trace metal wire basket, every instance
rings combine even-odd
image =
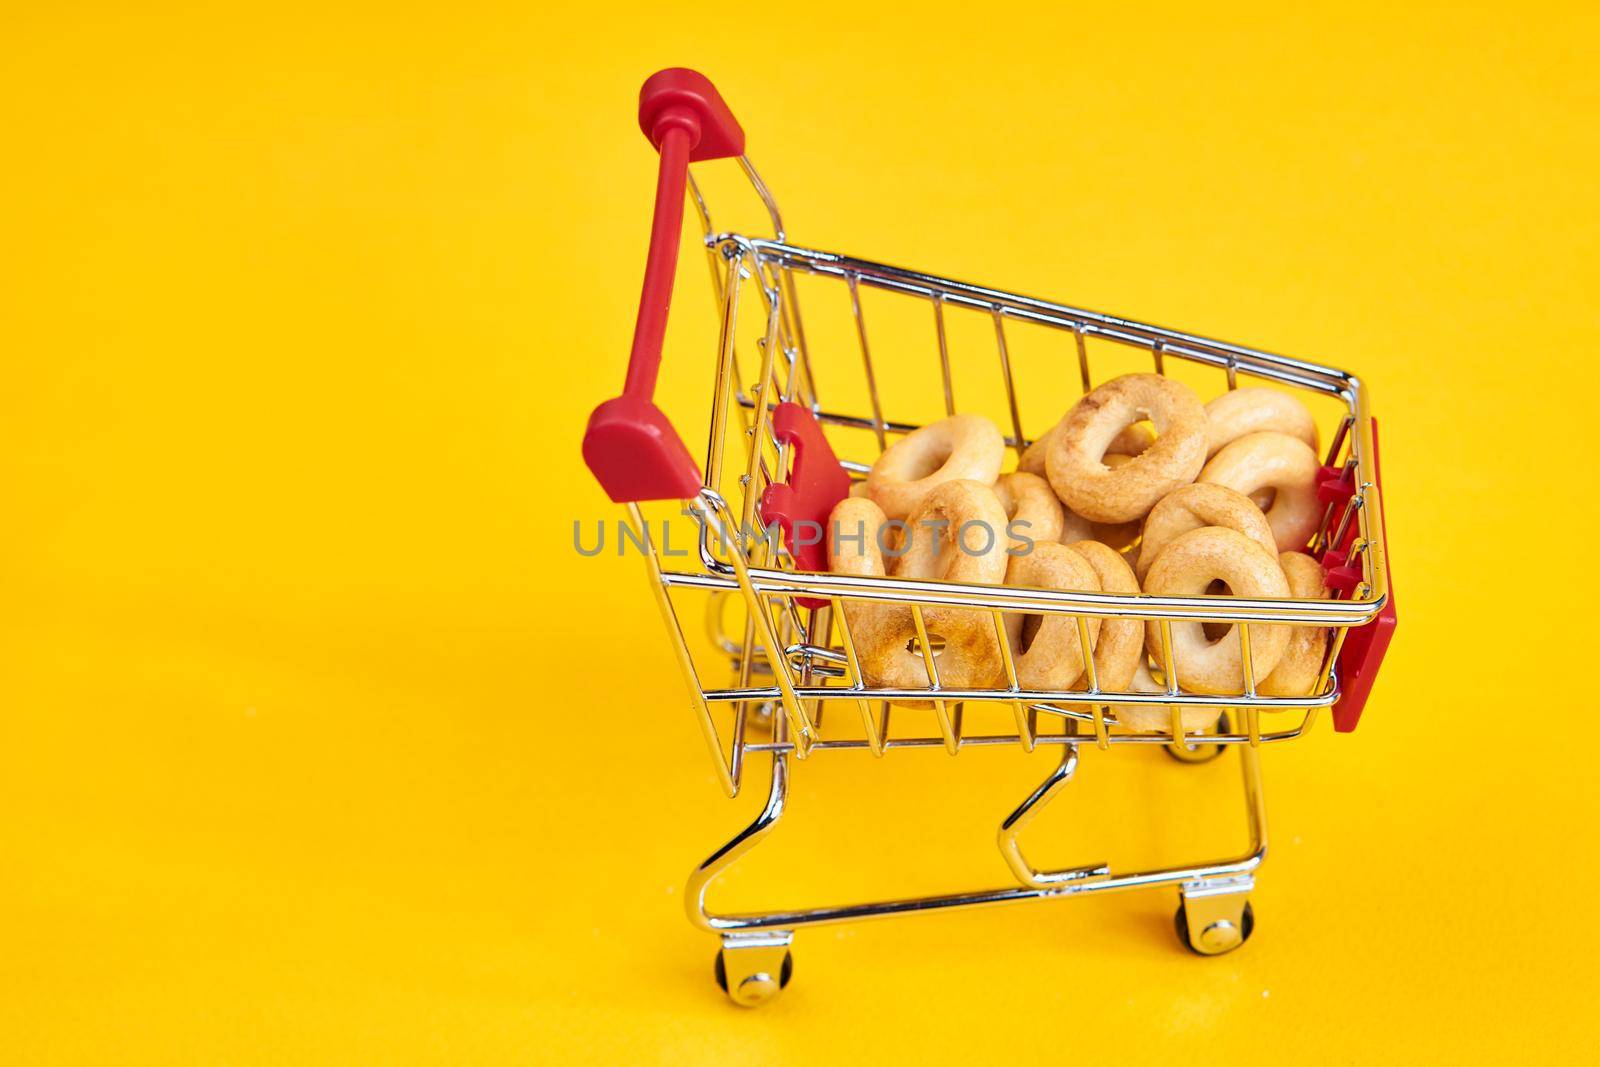
[[[793,244],[787,237],[776,203],[743,150],[744,134],[707,79],[677,68],[655,74],[641,90],[640,124],[661,154],[654,229],[626,391],[594,412],[584,444],[585,458],[613,500],[624,503],[723,787],[736,796],[750,756],[769,758],[768,800],[757,820],[695,869],[688,894],[691,921],[723,938],[716,974],[734,1001],[759,1004],[787,984],[795,928],[883,915],[1160,885],[1179,886],[1179,937],[1197,953],[1216,954],[1242,945],[1255,924],[1247,897],[1267,846],[1256,749],[1304,735],[1326,707],[1342,732],[1355,728],[1394,626],[1374,418],[1365,384],[1346,371],[1045,300]],[[1108,375],[1107,368],[1210,374],[1220,390],[1251,379],[1287,388],[1337,413],[1319,488],[1325,515],[1308,550],[1322,560],[1336,600],[1090,593],[829,574],[795,539],[795,516],[819,521],[890,441],[928,420],[900,412],[873,359],[888,340],[863,310],[863,291],[885,292],[921,311],[896,310],[895,352],[922,351],[944,415],[959,411],[957,378],[975,373],[997,377],[1008,444],[1019,453],[1030,443],[1020,398],[1043,393],[1061,398],[1054,416]],[[997,843],[1017,883],[993,889],[846,906],[732,915],[710,912],[705,899],[712,881],[773,828],[786,805],[788,760],[838,750],[942,749],[949,753],[991,745],[1060,746],[1061,759],[1044,783],[1001,821]],[[1190,762],[1238,750],[1250,844],[1245,854],[1205,864],[1118,873],[1101,863],[1043,871],[1025,860],[1017,838],[1030,819],[1071,779],[1084,746],[1159,745]],[[703,224],[720,326],[704,474],[653,399],[687,193]],[[1091,666],[1083,689],[1039,690],[1020,686],[1005,629],[1007,615],[1070,616],[1087,648],[1090,619],[1135,618],[1155,623],[1161,653],[1149,666],[1165,692],[1110,693],[1099,689]],[[928,680],[921,689],[875,687],[865,679],[843,605],[863,601],[909,606]],[[987,613],[994,624],[1008,686],[964,690],[943,685],[923,612],[954,605]],[[1256,692],[1249,623],[1325,627],[1332,635],[1317,686],[1301,697],[1267,697]],[[1180,691],[1171,626],[1196,621],[1224,626],[1240,645],[1244,692],[1218,697]],[[689,163],[734,157],[767,211],[771,237],[718,232]],[[797,282],[836,290],[849,309],[855,351],[809,343]],[[675,567],[649,532],[641,502],[679,500],[698,525],[696,549]],[[690,590],[710,594],[704,632],[730,669],[727,684],[716,684],[696,658],[677,596]],[[1015,355],[1014,332],[1026,329],[1045,347],[1047,381],[1029,380]],[[953,316],[987,318],[994,347],[982,353],[951,341]],[[1120,720],[1119,708],[1166,708],[1165,730],[1135,731]],[[969,706],[1008,707],[1010,729],[968,730]],[[1224,710],[1216,730],[1185,731],[1185,709]],[[819,386],[825,370],[853,382],[832,392]],[[891,718],[891,702],[923,701],[932,711],[900,710]],[[744,607],[731,626],[725,621],[730,603]]]

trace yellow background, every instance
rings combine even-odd
[[[982,7],[889,14],[861,5],[696,5],[679,12],[460,3],[440,5],[46,5],[5,15],[0,222],[0,1060],[10,1063],[684,1062],[1134,1060],[1231,1053],[1240,1061],[1571,1058],[1597,1040],[1592,623],[1596,464],[1596,18],[1590,5],[1387,5],[1299,15],[1192,5]],[[655,166],[632,115],[639,81],[672,63],[707,70],[732,104],[798,239],[1347,365],[1367,376],[1384,423],[1391,546],[1403,626],[1364,726],[1264,754],[1274,847],[1255,896],[1259,929],[1244,951],[1207,962],[1176,948],[1167,891],[802,932],[790,991],[760,1014],[728,1007],[709,980],[713,942],[683,921],[681,883],[690,865],[750,816],[754,798],[721,799],[635,560],[575,556],[571,520],[614,516],[577,456],[585,414],[621,382]],[[729,889],[746,903],[792,903],[1001,883],[994,822],[1048,770],[1050,756],[991,751],[815,760],[796,777],[793,819]],[[1040,851],[1080,852],[1078,830],[1152,847],[1181,841],[1233,768],[1175,769],[1154,753],[1085,757],[1082,804],[1041,830]],[[662,402],[688,422],[704,416],[711,314],[697,252],[681,269]]]

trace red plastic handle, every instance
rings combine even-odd
[[[583,442],[583,458],[611,499],[618,502],[689,498],[701,489],[700,471],[675,429],[653,401],[679,252],[688,163],[743,154],[744,132],[710,81],[696,71],[672,67],[652,75],[640,89],[639,126],[661,155],[648,256],[623,394],[599,405],[589,419]]]
[[[1392,638],[1396,623],[1396,605],[1395,592],[1386,553],[1385,566],[1389,576],[1387,601],[1376,617],[1367,624],[1349,631],[1341,648],[1338,663],[1341,695],[1332,712],[1336,732],[1352,732],[1357,726]],[[1356,524],[1352,522],[1341,544],[1332,546],[1321,555],[1328,582],[1336,595],[1349,592],[1361,581],[1361,568],[1350,560],[1349,549],[1356,535]],[[1318,490],[1322,500],[1342,503],[1355,494],[1354,479],[1340,468],[1324,468],[1325,477]],[[1372,431],[1374,476],[1379,488],[1378,505],[1382,516],[1382,485],[1377,419],[1372,419]]]

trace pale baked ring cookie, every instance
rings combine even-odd
[[[1003,584],[1008,564],[1005,512],[990,486],[967,480],[945,482],[931,490],[908,518],[904,552],[890,564],[890,572],[898,578],[995,585]],[[943,648],[938,661],[941,685],[953,687],[975,687],[991,685],[1003,671],[992,617],[987,611],[930,605],[922,611],[929,636],[942,638]]]
[[[1130,705],[1112,705],[1112,711],[1116,715],[1119,727],[1138,733],[1152,733],[1171,734],[1171,717],[1170,706],[1142,704]],[[1188,708],[1181,709],[1181,721],[1184,732],[1191,735],[1210,730],[1220,718],[1223,708]],[[1146,662],[1141,659],[1132,682],[1122,691],[1143,694],[1162,694],[1167,692],[1166,688],[1155,680]]]
[[[1308,696],[1320,680],[1329,639],[1329,630],[1325,628],[1297,626],[1291,628],[1286,649],[1277,666],[1258,686],[1258,692],[1267,696]],[[1329,595],[1324,568],[1314,559],[1305,553],[1287,552],[1280,555],[1279,562],[1288,582],[1291,596],[1304,599],[1322,599]]]
[[[1058,423],[1030,444],[1019,456],[1016,471],[1046,477],[1046,458],[1051,444],[1060,424]]]
[[[915,624],[909,606],[844,598],[845,615],[866,686],[920,690],[930,685],[926,665],[917,644]],[[883,543],[887,540],[886,517],[880,508],[868,499],[845,497],[831,512],[827,537],[831,572],[865,577],[884,577]],[[968,649],[945,648],[937,654],[936,664],[942,686],[963,688],[991,685],[1003,668],[997,662],[998,646],[996,641],[975,660]],[[894,700],[895,704],[911,707],[928,707],[928,701]],[[925,620],[932,642],[937,630]]]
[[[1247,497],[1225,486],[1208,483],[1194,483],[1175,490],[1160,501],[1145,519],[1136,572],[1142,580],[1165,546],[1181,534],[1206,526],[1219,526],[1239,531],[1261,546],[1271,556],[1278,552],[1270,524],[1260,509]]]
[[[1189,387],[1154,374],[1130,374],[1108,381],[1082,398],[1069,413],[1053,439],[1046,459],[1048,479],[1065,505],[1091,521],[1114,523],[1141,518],[1162,496],[1181,485],[1193,482],[1205,462],[1206,428],[1204,409]],[[1124,427],[1145,420],[1152,422],[1158,437],[1148,449],[1114,471],[1104,461],[1111,442]]]
[[[826,538],[830,572],[865,577],[882,577],[886,573],[882,545],[877,538],[887,519],[881,508],[869,499],[848,495],[836,504],[829,516]],[[869,606],[870,602],[845,600],[846,609]]]
[[[1008,560],[1004,552],[1005,511],[991,485],[968,480],[949,481],[931,490],[905,521],[908,528],[906,549],[889,568],[897,577],[965,583],[1000,584],[1004,578]]]
[[[880,578],[886,575],[884,557],[886,516],[876,503],[867,498],[848,496],[836,504],[829,517],[826,535],[830,572],[861,577]],[[909,610],[899,605],[845,598],[842,603],[854,643],[873,684],[882,684],[883,670],[872,653],[880,642],[876,640],[887,627],[911,626]]]
[[[1251,387],[1232,390],[1208,402],[1205,407],[1208,423],[1208,459],[1230,442],[1251,433],[1263,431],[1281,432],[1300,439],[1315,452],[1320,448],[1318,431],[1311,413],[1300,400],[1289,394],[1268,388]]]
[[[1125,522],[1115,523],[1093,522],[1088,524],[1090,532],[1087,537],[1070,539],[1063,535],[1062,543],[1085,539],[1100,542],[1121,553],[1139,539],[1142,527],[1141,520],[1135,519]],[[1108,454],[1102,459],[1107,468],[1116,471],[1134,460],[1134,456],[1122,454]]]
[[[1214,580],[1226,583],[1234,596],[1249,598],[1287,598],[1289,586],[1277,559],[1240,532],[1220,527],[1203,527],[1181,535],[1165,547],[1147,573],[1143,591],[1159,596],[1200,596]],[[1208,640],[1200,621],[1174,621],[1170,624],[1178,686],[1195,693],[1226,695],[1242,693],[1244,684],[1241,651],[1235,623],[1215,643]],[[1249,624],[1254,678],[1258,683],[1273,671],[1284,654],[1289,635],[1286,625]],[[1147,647],[1158,662],[1163,662],[1159,624],[1152,620],[1146,624]]]
[[[847,598],[843,600],[844,614],[867,687],[913,688],[927,686],[927,675],[920,655],[907,650],[907,633],[915,634],[910,611],[904,606]],[[880,533],[888,519],[875,502],[861,497],[845,497],[831,511],[826,536],[830,572],[865,577],[886,576]]]
[[[1070,545],[1079,541],[1096,541],[1095,525],[1070,509],[1063,507],[1063,525],[1061,534],[1059,538],[1060,543]]]
[[[903,519],[912,512],[932,488],[956,480],[973,480],[989,486],[998,477],[1005,452],[1004,438],[992,420],[976,415],[958,415],[924,426],[895,442],[876,460],[867,476],[868,493],[890,519]]]
[[[1121,523],[1105,523],[1091,522],[1064,506],[1063,531],[1060,538],[1060,543],[1069,544],[1083,540],[1100,542],[1122,553],[1140,537],[1142,523],[1138,520]],[[1131,461],[1134,457],[1122,454],[1108,454],[1103,461],[1108,468],[1115,470]]]
[[[1010,553],[1014,555],[1026,554],[1035,543],[1058,543],[1061,538],[1064,518],[1062,506],[1048,483],[1040,476],[1020,471],[1001,476],[995,483],[993,489],[1007,518],[1006,530]]]
[[[1096,670],[1096,681],[1101,690],[1111,692],[1126,691],[1144,654],[1143,622],[1136,618],[1105,618],[1102,623],[1093,651],[1092,660]],[[1120,554],[1107,546],[1096,541],[1079,541],[1067,546],[1086,560],[1095,572],[1104,593],[1135,594],[1140,592],[1139,584],[1132,570]]]
[[[1272,431],[1262,431],[1244,436],[1228,444],[1206,463],[1198,478],[1199,482],[1223,485],[1247,496],[1265,489],[1274,490],[1274,499],[1265,512],[1279,552],[1303,549],[1320,524],[1324,508],[1317,496],[1317,481],[1321,467],[1315,451],[1298,438]]]
[[[1155,441],[1155,433],[1143,422],[1127,426],[1113,439],[1107,449],[1107,456],[1120,455],[1130,457],[1144,452]],[[1042,477],[1046,477],[1046,462],[1051,440],[1062,424],[1058,423],[1028,447],[1019,458],[1017,468],[1019,472],[1035,474]]]
[[[1042,690],[1068,690],[1084,672],[1084,656],[1076,616],[1063,614],[1007,615],[1007,632],[1013,649],[1018,681],[1023,688]],[[1006,577],[1007,585],[1097,593],[1101,587],[1097,574],[1084,556],[1061,544],[1040,543],[1029,554],[1011,558]],[[1100,618],[1086,618],[1091,651],[1102,627]]]

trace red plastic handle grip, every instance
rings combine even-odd
[[[1333,709],[1333,718],[1336,732],[1351,732],[1357,727],[1396,628],[1396,600],[1391,571],[1385,554],[1386,573],[1389,577],[1387,602],[1371,622],[1349,631],[1341,648],[1338,663],[1341,694]],[[1336,595],[1352,590],[1361,580],[1360,566],[1351,561],[1349,551],[1356,535],[1356,523],[1351,523],[1341,544],[1331,546],[1321,555],[1328,582]],[[1324,480],[1318,490],[1323,500],[1341,503],[1355,494],[1355,481],[1340,468],[1324,468]],[[1378,485],[1378,507],[1382,508],[1382,482],[1377,421],[1374,417],[1372,427],[1374,478]]]
[[[689,162],[742,155],[745,134],[710,81],[696,71],[673,67],[652,75],[640,89],[639,118],[642,131],[659,152],[660,159],[651,234],[635,332],[622,394],[597,406],[588,421],[582,447],[585,461],[613,502],[692,498],[701,489],[700,471],[674,427],[653,401],[678,258]]]

